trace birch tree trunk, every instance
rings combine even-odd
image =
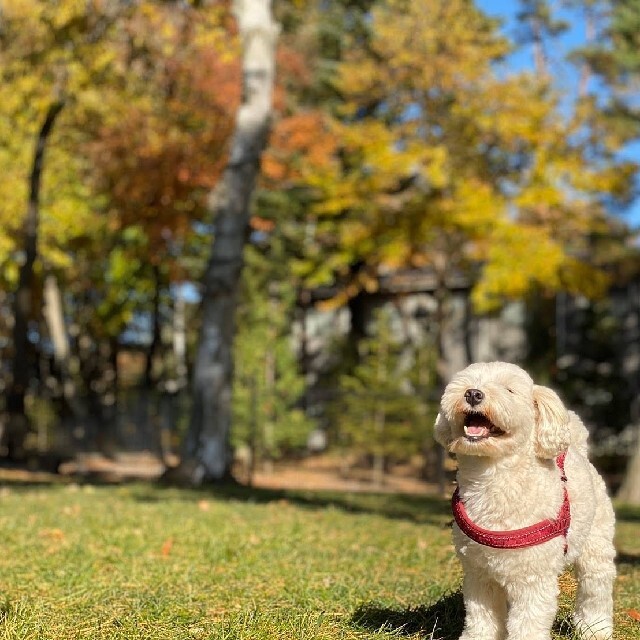
[[[45,278],[44,287],[44,306],[43,313],[50,337],[53,345],[54,357],[58,370],[61,388],[62,399],[64,403],[62,413],[65,417],[70,414],[75,420],[82,416],[83,412],[77,397],[76,389],[71,372],[71,354],[64,315],[62,296],[57,279],[54,275],[50,274]]]
[[[161,276],[159,265],[155,264],[152,267],[152,283],[154,288],[152,301],[151,320],[152,326],[151,330],[152,338],[146,353],[144,380],[145,393],[153,389],[157,381],[154,369],[155,362],[161,347],[162,337],[162,329],[160,320]]]
[[[172,342],[175,361],[176,388],[175,391],[181,391],[185,388],[187,379],[186,344],[186,333],[185,300],[181,285],[176,288],[174,300]]]
[[[243,103],[238,111],[228,165],[218,186],[212,194],[210,205],[215,215],[212,253],[205,272],[202,306],[202,319],[193,377],[193,401],[191,418],[183,449],[183,460],[177,474],[195,484],[220,480],[229,475],[231,463],[229,440],[231,425],[231,404],[233,360],[232,351],[235,328],[236,299],[243,262],[243,248],[248,235],[251,197],[259,170],[260,158],[266,143],[270,121],[275,65],[275,48],[279,29],[272,17],[270,0],[234,0],[234,10],[243,46]]]

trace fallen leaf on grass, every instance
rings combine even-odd
[[[60,529],[55,528],[53,529],[43,529],[39,531],[38,535],[46,544],[46,548],[43,550],[48,554],[52,554],[57,552],[66,544],[66,537],[64,532]]]
[[[198,503],[198,507],[200,510],[205,512],[209,510],[210,506],[210,503],[206,500],[200,500]]]
[[[640,614],[639,610],[631,609],[627,611],[627,613],[630,617],[636,621],[640,622]]]
[[[60,529],[44,529],[39,532],[39,537],[52,540],[64,540],[65,536],[64,532]]]
[[[161,548],[161,554],[164,558],[165,557],[169,556],[170,553],[173,545],[173,538],[168,538],[163,544]]]

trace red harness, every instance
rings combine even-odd
[[[459,488],[456,488],[452,498],[452,509],[455,520],[462,532],[477,543],[494,548],[507,549],[523,548],[541,544],[561,535],[565,536],[565,555],[567,551],[566,538],[571,519],[570,504],[566,484],[567,479],[565,474],[564,467],[566,451],[556,458],[556,463],[561,472],[561,479],[563,483],[564,497],[558,516],[554,519],[546,519],[536,524],[524,528],[508,531],[492,531],[480,527],[471,521],[459,496]]]

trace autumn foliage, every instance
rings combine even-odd
[[[239,66],[235,50],[224,44],[198,41],[197,35],[199,15],[187,10],[177,23],[170,8],[159,8],[150,15],[143,13],[128,25],[128,36],[135,45],[124,46],[118,55],[139,71],[125,89],[130,99],[122,102],[122,95],[113,96],[113,107],[88,147],[92,162],[90,177],[94,183],[108,198],[108,208],[113,228],[143,225],[154,247],[164,238],[184,238],[194,221],[201,217],[206,208],[206,195],[215,184],[227,160],[227,147],[240,97]],[[132,78],[128,71],[124,79]]]

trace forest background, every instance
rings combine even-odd
[[[624,500],[640,503],[640,450],[637,398],[640,367],[629,360],[640,339],[638,231],[623,213],[637,202],[640,61],[640,3],[636,0],[521,0],[509,29],[469,0],[278,0],[244,30],[242,16],[252,2],[59,0],[1,0],[0,5],[0,383],[2,387],[2,454],[7,462],[55,466],[86,451],[151,450],[171,475],[199,483],[227,478],[241,465],[249,479],[257,466],[336,450],[353,467],[370,468],[377,483],[397,464],[412,464],[425,478],[442,480],[443,465],[430,435],[439,396],[452,370],[447,348],[456,292],[463,291],[473,317],[497,317],[514,302],[521,306],[526,340],[519,359],[541,382],[553,384],[590,425],[601,467]],[[398,331],[397,307],[407,294],[382,289],[395,276],[407,278],[431,303],[415,318],[422,328],[415,336]],[[580,336],[570,355],[559,349],[558,308],[581,309]],[[319,357],[309,358],[309,328],[323,318],[331,330],[324,333]],[[265,125],[247,130],[246,108],[261,95]],[[584,32],[565,57],[566,33]],[[616,312],[621,291],[630,313]]]

